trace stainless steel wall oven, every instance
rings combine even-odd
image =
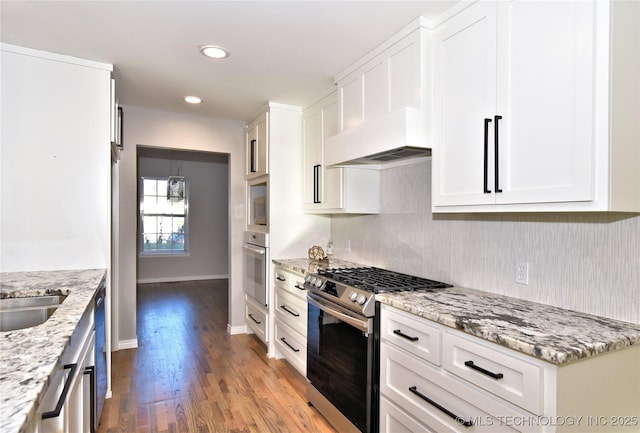
[[[245,232],[245,236],[243,248],[243,263],[244,273],[243,282],[245,293],[253,298],[262,305],[266,306],[268,302],[268,291],[269,265],[268,248],[269,244],[268,234],[252,232]]]

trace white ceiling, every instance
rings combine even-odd
[[[247,121],[269,100],[304,107],[331,87],[335,75],[419,16],[436,17],[456,1],[107,1],[1,1],[0,6],[0,40],[4,42],[114,64],[120,104]],[[220,45],[228,49],[232,55],[224,61],[207,59],[197,49],[204,44]],[[182,101],[184,95],[199,95],[205,100],[200,106],[190,106]]]

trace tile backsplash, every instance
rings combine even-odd
[[[431,214],[431,161],[427,159],[416,163],[382,170],[381,183],[381,214],[332,216],[332,234],[336,249],[336,257],[448,282],[457,285],[510,296],[634,323],[640,324],[640,215],[611,213]],[[529,285],[515,284],[516,264],[519,260],[529,264]],[[351,251],[347,253],[347,241],[350,241]]]

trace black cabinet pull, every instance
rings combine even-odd
[[[484,120],[484,180],[483,191],[486,195],[486,193],[491,193],[491,190],[488,189],[488,150],[489,128],[489,124],[492,120],[486,117]]]
[[[95,366],[90,366],[85,368],[83,372],[84,375],[89,375],[90,383],[90,433],[95,433],[95,407],[96,403],[95,398],[95,388],[96,384],[95,371]]]
[[[279,307],[295,317],[299,317],[300,315],[300,314],[290,309],[285,305],[284,304]]]
[[[288,343],[284,337],[280,338],[280,340],[292,350],[295,352],[299,352],[301,350],[294,347],[290,344]]]
[[[293,286],[296,288],[300,290],[306,290],[305,287],[301,286],[297,283]]]
[[[498,121],[503,118],[497,114],[494,118],[495,119],[494,126],[494,131],[495,155],[494,153],[495,161],[495,193],[501,193],[502,191],[499,186],[499,125]]]
[[[411,336],[408,335],[404,333],[399,329],[397,329],[393,331],[393,333],[402,337],[410,341],[414,342],[419,340],[419,337]]]
[[[253,173],[257,172],[256,155],[256,147],[257,141],[258,140],[254,139],[250,141],[250,172]]]
[[[49,412],[44,412],[42,415],[42,419],[47,419],[54,418],[59,416],[68,394],[73,377],[74,378],[77,367],[77,364],[67,364],[63,366],[63,369],[69,369],[70,371],[64,384],[64,386],[61,394],[54,410]]]
[[[437,403],[418,391],[416,386],[410,386],[409,391],[416,395],[428,403],[441,411],[450,417],[454,419],[457,423],[467,427],[473,426],[473,422],[464,420],[463,418],[458,416],[449,410]]]
[[[320,196],[320,169],[321,165],[314,165],[313,169],[314,171],[314,183],[313,187],[314,199],[314,203],[321,203]]]
[[[257,324],[261,324],[261,322],[255,319],[252,314],[249,314],[248,317],[249,317]]]
[[[276,276],[276,280],[281,281],[286,281],[286,279],[278,275]]]
[[[465,361],[464,365],[472,369],[491,377],[496,380],[501,379],[505,376],[501,373],[494,373],[474,364],[474,362],[472,361]]]

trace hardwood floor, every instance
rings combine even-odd
[[[147,284],[138,285],[138,307],[137,318],[138,348],[113,352],[112,382],[113,397],[105,402],[98,433],[129,432],[151,433],[178,432],[308,432],[331,433],[337,432],[312,408],[307,405],[305,379],[284,360],[267,359],[265,345],[252,335],[227,335],[227,280],[209,280],[192,282]]]

